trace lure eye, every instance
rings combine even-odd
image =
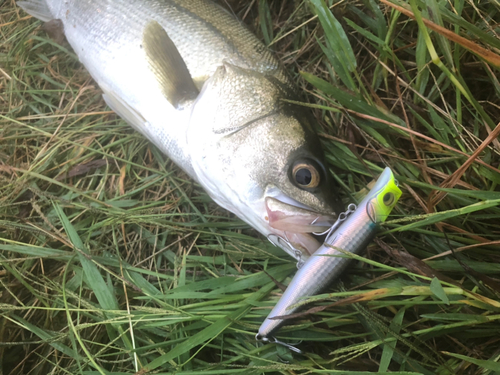
[[[386,193],[383,198],[383,202],[386,206],[390,206],[394,203],[395,199],[395,197],[393,193]]]
[[[292,178],[295,183],[299,188],[308,189],[312,189],[318,187],[321,181],[320,173],[316,167],[312,162],[305,161],[301,161],[294,164],[292,170]]]

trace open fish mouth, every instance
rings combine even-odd
[[[267,214],[267,220],[272,232],[267,238],[275,245],[281,247],[285,247],[297,257],[312,255],[321,245],[322,241],[322,237],[320,233],[327,231],[336,221],[335,216],[322,214],[315,211],[297,202],[285,203],[278,199],[271,197],[265,197],[265,203]]]

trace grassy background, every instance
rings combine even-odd
[[[0,6],[0,374],[256,374],[365,373],[420,374],[500,374],[500,189],[498,123],[500,116],[499,58],[500,46],[500,7],[497,1],[434,0],[382,3],[372,0],[342,1],[226,1],[227,5],[276,52],[310,101],[329,164],[347,204],[387,165],[394,169],[404,194],[384,230],[362,258],[325,294],[313,298],[315,310],[281,331],[278,337],[285,342],[300,341],[304,356],[278,346],[255,343],[254,334],[282,292],[268,275],[286,284],[295,271],[294,261],[214,203],[165,157],[105,107],[101,93],[66,44],[58,45],[41,30],[41,23],[25,15],[12,0],[4,0]],[[436,24],[475,43],[471,53]]]

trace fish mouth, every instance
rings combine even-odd
[[[323,238],[319,233],[327,231],[336,221],[336,217],[333,215],[321,214],[302,204],[294,201],[288,198],[286,203],[273,197],[265,197],[265,203],[267,214],[267,221],[271,229],[272,233],[268,238],[274,244],[280,247],[286,247],[294,253],[296,257],[303,255],[308,256],[313,254],[321,245]],[[297,249],[301,254],[296,253]]]

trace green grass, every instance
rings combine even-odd
[[[347,203],[388,165],[396,174],[404,194],[380,236],[327,293],[313,297],[312,311],[281,331],[277,338],[286,342],[302,341],[303,356],[274,345],[254,342],[255,332],[282,292],[266,274],[286,284],[294,274],[295,262],[238,219],[217,207],[195,183],[105,106],[97,87],[68,47],[55,44],[40,28],[41,24],[16,8],[13,0],[5,0],[0,9],[0,374],[264,374],[500,374],[500,145],[497,131],[500,114],[500,73],[494,56],[500,54],[500,5],[495,1],[392,1],[400,9],[372,0],[344,1],[228,1],[237,15],[277,53],[312,105],[329,166]],[[493,60],[484,60],[480,48],[474,54],[445,34],[438,34],[426,20],[462,36],[493,53]],[[412,12],[416,21],[399,11]]]

